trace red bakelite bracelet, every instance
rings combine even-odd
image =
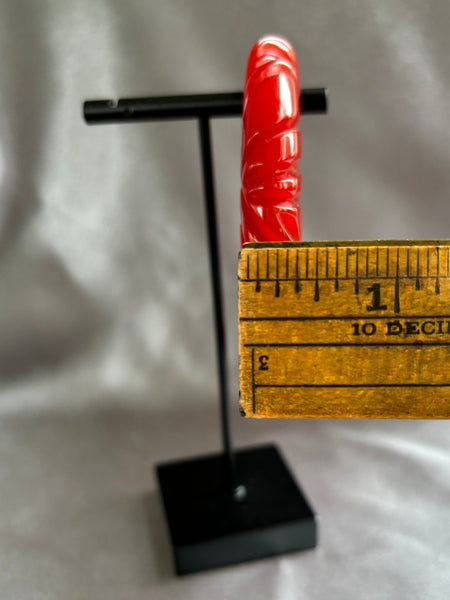
[[[301,178],[297,165],[301,150],[301,138],[296,126],[300,116],[299,95],[299,85],[295,52],[289,43],[279,38],[263,38],[254,45],[249,55],[244,90],[241,181],[241,242],[288,241],[299,241],[301,236],[299,197],[301,186]]]

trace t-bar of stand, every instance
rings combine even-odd
[[[206,117],[223,117],[240,116],[242,112],[243,92],[225,93],[186,95],[121,99],[116,102],[112,100],[93,100],[84,102],[84,116],[87,123],[92,124],[111,123],[137,121],[150,121],[184,119]],[[300,103],[302,114],[323,114],[327,112],[327,88],[311,88],[301,90]]]
[[[316,526],[313,512],[291,476],[276,448],[271,445],[260,448],[234,452],[232,448],[223,306],[210,128],[210,117],[240,116],[242,109],[243,93],[231,93],[173,96],[112,100],[85,101],[84,116],[88,124],[187,119],[198,118],[207,222],[209,251],[214,311],[219,383],[223,454],[157,466],[157,470],[171,535],[177,572],[183,574],[266,556],[316,546]],[[301,90],[300,102],[303,114],[327,113],[327,92],[325,88]]]

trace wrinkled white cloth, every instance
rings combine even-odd
[[[85,99],[242,90],[248,50],[265,33],[283,34],[296,47],[303,87],[329,86],[330,114],[302,119],[304,239],[448,238],[450,217],[449,4],[444,0],[425,3],[414,0],[293,2],[213,1],[3,0],[0,7],[0,381],[0,597],[7,599],[95,599],[326,598],[445,599],[450,585],[450,438],[449,422],[243,421],[234,409],[237,442],[243,446],[275,439],[320,516],[320,546],[315,550],[178,579],[173,574],[168,536],[152,470],[156,462],[215,451],[219,446],[213,327],[197,130],[195,121],[87,127],[80,108]],[[232,399],[237,398],[236,264],[239,247],[240,119],[221,119],[213,123],[214,158],[220,228]]]

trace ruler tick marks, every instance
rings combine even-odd
[[[407,246],[406,264],[406,274],[409,279],[410,273],[410,248],[408,247]]]
[[[345,272],[345,276],[346,280],[348,278],[349,268],[349,258],[350,248],[347,248],[346,251],[346,255]]]
[[[429,276],[430,266],[430,255],[429,248],[427,248],[427,262],[426,273],[427,277]]]
[[[359,250],[360,249],[356,248],[356,258],[355,277],[355,282],[354,291],[355,295],[359,295]]]
[[[400,311],[400,307],[399,286],[399,248],[397,248],[396,265],[396,274],[394,292],[394,311],[397,315]]]
[[[366,253],[365,270],[365,274],[366,278],[368,277],[369,269],[369,250],[370,249],[366,248]]]
[[[389,277],[389,262],[390,256],[389,247],[387,247],[386,252],[386,276]]]
[[[415,288],[416,290],[420,290],[420,272],[419,253],[419,248],[416,248],[416,277]]]
[[[376,275],[378,278],[379,272],[379,248],[377,245],[376,252]]]
[[[279,249],[277,249],[276,252],[276,276],[275,293],[275,297],[279,297],[280,295],[280,290],[279,271]]]
[[[440,248],[436,246],[436,275],[435,290],[435,294],[438,295],[440,294],[440,282],[439,278],[440,272],[440,252],[439,254]]]
[[[301,287],[299,276],[299,252],[297,249],[296,255],[295,274],[295,293],[297,293],[300,291]]]
[[[286,275],[286,279],[289,279],[289,249],[286,249],[286,261],[285,265]]]
[[[305,279],[308,280],[309,276],[309,248],[306,249],[305,272]]]
[[[335,281],[334,288],[336,292],[339,290],[339,250],[337,246],[335,248],[336,252],[335,269]]]
[[[259,252],[257,252],[256,255],[256,285],[255,290],[256,292],[260,292],[261,290],[260,278],[259,259]]]
[[[326,251],[326,279],[330,278],[329,277],[329,249],[327,246]]]
[[[266,253],[266,279],[269,280],[269,250],[267,250]]]
[[[315,286],[314,301],[318,302],[320,298],[319,287],[319,250],[320,249],[316,248],[315,273],[316,271]]]

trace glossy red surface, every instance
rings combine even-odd
[[[253,47],[249,56],[244,90],[241,181],[241,243],[268,241],[299,241],[301,236],[299,197],[301,187],[301,179],[297,164],[301,151],[301,138],[296,126],[300,116],[299,97],[299,85],[295,52],[289,43],[282,39],[273,37],[260,39]]]

